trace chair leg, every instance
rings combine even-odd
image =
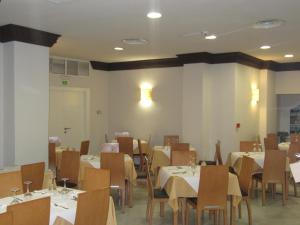
[[[164,217],[164,202],[160,202],[160,216],[163,217]]]
[[[149,215],[151,204],[151,199],[149,198],[147,203],[146,216],[146,220],[149,221]]]
[[[155,204],[152,200],[151,203],[149,213],[149,223],[147,224],[152,225],[153,217],[154,208]]]
[[[248,216],[248,225],[252,225],[252,214],[251,209],[250,200],[251,199],[247,198],[245,200],[247,208]]]
[[[286,194],[287,196],[286,189],[286,184],[284,183],[282,183],[282,199],[283,203],[282,201],[283,205],[284,207],[286,203]]]
[[[125,191],[126,193],[125,189],[121,189],[121,201],[122,213],[125,213],[125,194],[126,196]]]
[[[185,209],[185,225],[189,225],[189,205],[187,202]]]
[[[241,201],[238,206],[238,215],[240,220],[242,217],[242,209],[241,205],[242,207]]]
[[[266,185],[265,183],[262,183],[262,206],[265,206],[266,195],[265,191]]]
[[[196,221],[196,225],[201,225],[202,223],[202,211],[201,209],[199,213],[197,209],[196,211],[196,215],[195,213]]]
[[[296,198],[297,196],[297,185],[294,179],[293,180],[294,190],[294,194]]]
[[[225,205],[225,209],[223,211],[223,224],[226,225],[227,225],[227,208]]]
[[[218,222],[218,218],[219,210],[213,210],[212,213],[213,211],[214,219],[214,225],[220,224]]]

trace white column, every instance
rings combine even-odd
[[[4,132],[4,161],[6,165],[16,164],[17,165],[42,161],[47,162],[48,156],[48,122],[49,100],[49,48],[41,46],[13,41],[3,44],[3,61],[4,69],[3,73],[4,79],[4,122],[3,126]]]

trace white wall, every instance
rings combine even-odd
[[[300,90],[299,86],[300,80],[300,71],[287,71],[283,72],[276,72],[276,77],[275,88],[276,94],[300,94]]]
[[[139,137],[145,139],[151,134],[152,136],[153,143],[158,144],[163,144],[163,135],[168,134],[177,134],[181,136],[182,126],[182,67],[175,67],[171,68],[147,69],[119,71],[110,72],[109,77],[109,135],[111,139],[115,131],[128,131],[135,137]],[[149,108],[143,108],[139,105],[140,95],[140,84],[147,81],[153,85],[153,106]]]
[[[90,76],[86,77],[82,76],[79,77],[75,76],[65,76],[53,74],[50,74],[49,78],[50,86],[53,87],[57,87],[62,86],[62,80],[68,80],[68,87],[72,87],[87,88],[90,90],[90,126],[90,151],[94,153],[98,151],[101,144],[104,143],[104,137],[108,130],[108,73],[105,71],[93,70],[90,66]],[[101,115],[97,114],[97,110],[101,110]],[[82,140],[78,140],[79,142]]]

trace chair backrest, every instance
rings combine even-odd
[[[81,144],[80,151],[80,155],[88,155],[90,142],[89,140],[85,140],[87,141],[82,141]]]
[[[0,213],[0,225],[13,225],[13,216],[12,212],[8,212],[4,213]]]
[[[179,135],[165,135],[164,138],[164,145],[167,146],[173,146],[175,144],[179,143]]]
[[[60,178],[68,178],[69,180],[69,182],[76,184],[78,183],[78,179],[80,162],[80,153],[77,151],[63,151],[62,154],[61,164],[60,173]]]
[[[286,160],[287,155],[286,151],[274,150],[269,150],[265,152],[264,166],[263,169],[263,181],[274,182],[284,182],[285,178]]]
[[[19,191],[16,193],[19,194],[23,193],[23,189],[22,180],[21,171],[14,171],[12,172],[0,173],[0,198],[2,198],[7,197],[12,195],[11,190],[13,188],[19,188]]]
[[[254,165],[255,163],[254,159],[246,156],[245,155],[242,159],[242,163],[240,173],[238,177],[240,187],[243,193],[249,193],[249,190],[251,186],[252,174],[254,169]]]
[[[220,141],[217,141],[216,146],[215,154],[214,158],[215,162],[219,165],[223,165],[223,162],[221,152],[220,143],[221,145]]]
[[[96,190],[98,189],[109,188],[110,186],[110,171],[107,169],[98,169],[90,167],[86,167],[84,173],[83,190],[88,191]]]
[[[127,154],[131,157],[133,157],[133,138],[131,137],[117,137],[117,140],[119,144],[119,152],[126,154]]]
[[[7,211],[13,213],[13,225],[49,225],[50,213],[50,197],[45,197],[47,198],[42,198],[34,200],[28,201],[22,203],[11,205],[7,207]]]
[[[174,151],[189,151],[190,149],[190,144],[188,143],[176,143],[172,145],[171,146],[171,150]]]
[[[104,188],[106,189],[101,189],[92,191],[88,191],[84,193],[80,193],[78,196],[76,214],[75,222],[74,225],[106,225],[107,221],[109,205],[109,188]]]
[[[101,168],[110,170],[110,185],[113,186],[117,186],[121,188],[125,188],[125,168],[124,157],[124,153],[116,153],[102,152],[101,155],[100,159],[101,161]]]
[[[196,163],[196,152],[194,151],[171,151],[171,165],[174,166],[187,166],[192,164],[190,163]]]
[[[142,140],[138,139],[138,145],[139,155],[140,161],[140,165],[143,166],[145,162],[144,161],[144,156],[142,146],[141,141]]]
[[[295,156],[297,155],[295,154],[300,153],[300,142],[292,142],[289,147],[288,151],[289,163],[293,163],[298,161],[300,159]]]
[[[291,133],[290,135],[290,139],[291,143],[293,143],[300,142],[300,135],[299,135],[296,133]]]
[[[251,152],[255,150],[256,148],[256,151],[259,151],[259,145],[257,141],[240,141],[240,152]]]
[[[55,170],[56,168],[56,144],[54,143],[49,143],[48,148],[48,162],[49,168]]]
[[[267,133],[267,138],[264,138],[265,151],[266,150],[278,150],[278,138],[276,134],[272,133],[268,134]]]
[[[223,165],[215,166],[210,165],[208,166],[201,166],[199,186],[197,202],[197,207],[202,208],[206,206],[221,206],[225,207],[227,203],[228,183],[228,178],[229,176],[228,171],[228,167]]]
[[[21,170],[23,186],[23,192],[26,192],[26,185],[23,183],[26,181],[30,181],[32,182],[30,186],[29,187],[31,192],[35,190],[41,190],[43,187],[44,178],[45,170],[45,163],[43,162],[38,162],[40,163],[36,163],[24,165],[21,166]]]
[[[154,194],[152,181],[151,179],[150,170],[148,158],[145,158],[146,169],[147,177],[147,182],[148,196],[151,200],[152,199],[154,198]]]

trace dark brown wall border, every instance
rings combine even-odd
[[[49,47],[52,47],[56,42],[60,35],[55,34],[30,28],[12,24],[8,24],[0,27],[0,42],[4,42],[17,41],[33,44]]]
[[[237,63],[259,69],[266,69],[274,71],[291,71],[300,70],[300,62],[288,63],[280,63],[273,61],[267,61],[259,59],[241,52],[219,53],[215,53],[202,52],[198,53],[179,54],[176,58],[157,59],[151,60],[131,61],[123,62],[107,63],[103,62],[91,61],[92,69],[110,71],[126,70],[139,69],[152,68],[175,67],[179,67],[185,64],[198,63],[216,64],[227,63]]]

